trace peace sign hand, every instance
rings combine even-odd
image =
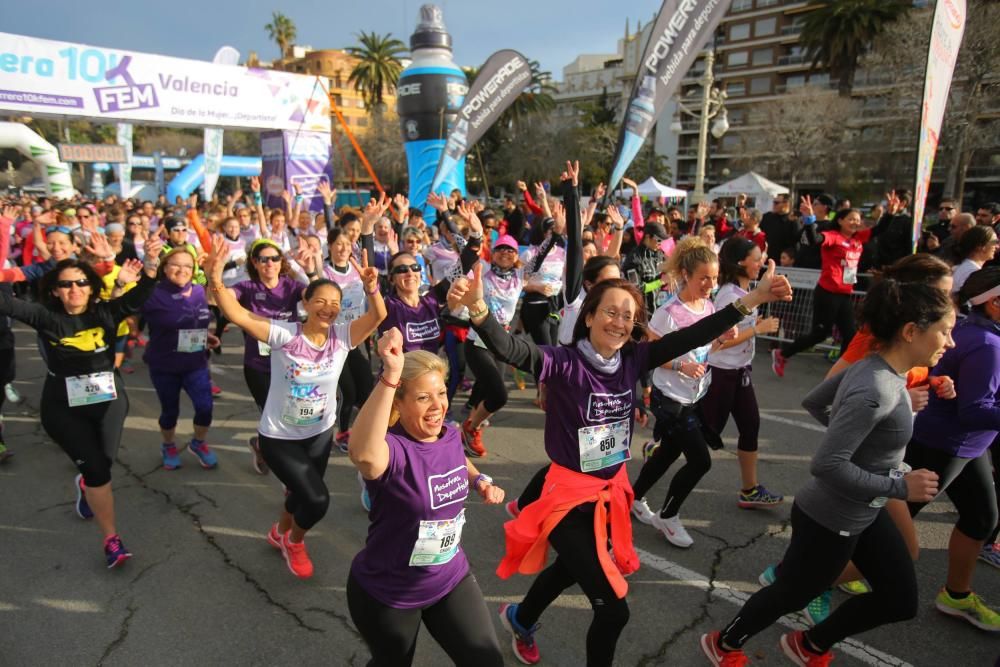
[[[814,212],[812,200],[809,195],[804,195],[801,200],[799,211],[804,216],[814,216]]]
[[[366,293],[373,294],[377,292],[378,288],[378,279],[379,277],[378,270],[374,267],[369,266],[368,259],[367,250],[362,250],[361,264],[351,255],[348,260],[358,273],[360,277]]]

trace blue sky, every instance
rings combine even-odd
[[[209,61],[220,45],[231,44],[244,55],[254,49],[263,61],[278,57],[277,45],[269,41],[263,26],[270,21],[271,12],[278,9],[290,17],[298,28],[297,43],[323,48],[341,48],[355,43],[354,34],[360,31],[390,32],[407,43],[416,23],[421,0],[295,0],[291,2],[188,0],[86,3],[79,0],[48,0],[38,3],[15,0],[0,0],[0,31]],[[612,53],[624,31],[626,13],[633,31],[638,20],[647,23],[659,8],[661,0],[628,0],[622,3],[570,0],[438,0],[453,40],[456,62],[461,65],[480,65],[493,51],[511,47],[538,61],[560,81],[563,67],[581,53]]]

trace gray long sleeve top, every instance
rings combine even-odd
[[[859,534],[873,522],[886,498],[906,499],[906,485],[900,474],[890,474],[901,465],[913,428],[912,406],[906,388],[905,377],[895,372],[880,355],[870,355],[844,372],[821,383],[808,394],[801,405],[828,428],[812,461],[810,471],[813,476],[797,494],[795,501],[808,516],[828,529],[844,536]]]

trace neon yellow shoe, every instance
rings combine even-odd
[[[839,584],[838,588],[845,593],[853,596],[862,595],[871,592],[871,589],[865,581],[861,580],[855,580]]]
[[[935,606],[942,613],[964,619],[974,626],[982,630],[990,632],[1000,632],[1000,614],[988,606],[982,598],[974,593],[970,593],[965,599],[955,599],[950,596],[946,589],[942,588],[935,600]]]

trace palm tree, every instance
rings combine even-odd
[[[402,64],[399,57],[406,53],[407,49],[403,42],[395,38],[389,33],[383,36],[374,32],[368,33],[362,31],[358,37],[359,45],[348,47],[346,52],[359,59],[348,79],[354,83],[355,90],[360,93],[367,107],[379,111],[383,106],[383,97],[385,93],[394,90],[402,70]]]
[[[286,57],[289,52],[289,48],[296,38],[297,34],[297,29],[293,22],[287,16],[280,12],[272,12],[272,22],[265,25],[265,29],[268,33],[269,38],[278,44],[281,58]]]
[[[853,87],[855,75],[860,57],[886,32],[889,26],[912,7],[912,2],[905,0],[820,0],[816,9],[808,13],[804,19],[801,41],[814,68],[821,63],[828,67],[832,78],[838,79],[838,91],[841,96],[849,96]]]

